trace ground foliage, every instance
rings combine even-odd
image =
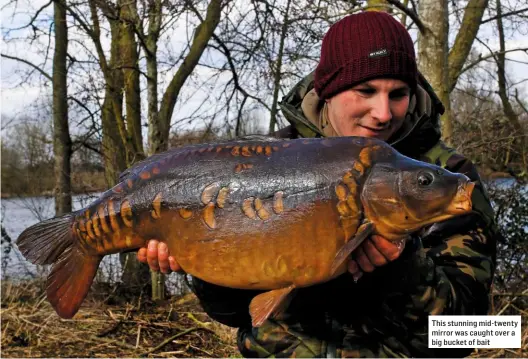
[[[1,357],[228,357],[239,356],[235,343],[235,330],[212,321],[200,308],[194,295],[188,294],[158,303],[154,303],[140,299],[136,301],[109,305],[92,294],[84,303],[73,319],[65,320],[58,317],[51,306],[46,300],[43,281],[34,280],[22,283],[2,282],[2,293],[1,314],[2,320]]]

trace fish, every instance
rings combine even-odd
[[[264,290],[251,301],[248,309],[254,326],[259,326],[268,318],[278,316],[287,308],[295,289],[325,282],[345,273],[351,253],[369,236],[377,234],[391,241],[401,241],[430,224],[471,212],[473,184],[464,174],[452,173],[440,167],[406,157],[384,142],[373,138],[353,137],[287,139],[254,136],[244,139],[186,146],[153,155],[126,170],[120,177],[119,182],[83,209],[40,222],[26,229],[17,239],[17,246],[26,259],[34,264],[53,265],[47,281],[47,299],[61,318],[72,318],[78,310],[87,294],[102,258],[106,255],[135,250],[145,246],[148,240],[155,238],[165,242],[184,272],[211,283],[232,288]]]

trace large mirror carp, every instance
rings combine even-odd
[[[474,185],[465,175],[452,173],[439,167],[405,157],[384,142],[375,139],[354,137],[281,140],[258,136],[251,139],[183,147],[152,156],[123,173],[118,184],[84,209],[38,223],[25,230],[16,241],[20,251],[32,263],[41,265],[54,264],[47,282],[47,298],[61,317],[70,318],[77,312],[89,289],[103,256],[140,248],[150,239],[155,238],[165,242],[185,272],[214,284],[235,288],[270,290],[255,297],[250,306],[253,324],[257,326],[285,306],[293,289],[327,281],[345,272],[349,255],[365,238],[374,233],[396,242],[429,224],[470,212],[472,208],[471,196]]]

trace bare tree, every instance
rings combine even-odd
[[[452,135],[452,126],[450,118],[450,102],[448,80],[448,36],[449,32],[448,11],[448,0],[422,0],[419,4],[419,12],[420,18],[425,25],[424,32],[419,32],[418,43],[418,65],[421,72],[431,84],[445,108],[445,112],[441,119],[442,123],[442,134],[446,143],[450,144]]]
[[[210,0],[205,18],[196,29],[193,40],[188,53],[181,65],[169,84],[163,96],[158,115],[156,118],[159,123],[158,130],[153,130],[151,134],[155,134],[150,142],[155,152],[159,152],[167,149],[170,129],[170,124],[175,105],[179,94],[185,82],[192,72],[198,63],[219,22],[222,8],[222,0]]]
[[[137,15],[137,0],[119,0],[117,3],[119,11],[119,15],[121,31],[120,51],[121,61],[120,67],[122,67],[124,83],[125,106],[126,120],[128,135],[131,140],[134,153],[136,158],[132,159],[130,163],[144,158],[143,143],[141,127],[141,105],[140,82],[140,75],[138,49],[138,43],[136,39],[135,32],[134,20]]]
[[[522,172],[519,176],[524,176],[528,174],[528,160],[526,150],[526,141],[525,134],[519,120],[518,116],[514,110],[509,98],[507,91],[507,87],[505,71],[505,40],[502,16],[501,0],[496,0],[496,7],[497,15],[496,19],[499,37],[499,41],[500,47],[499,52],[496,56],[498,81],[498,85],[499,89],[498,92],[503,108],[504,113],[506,117],[510,122],[515,131],[514,135],[520,136],[516,140],[520,143],[522,163]],[[509,154],[505,164],[509,161]]]
[[[55,39],[55,47],[53,61],[53,120],[54,126],[53,143],[55,162],[55,209],[56,215],[68,213],[72,211],[71,185],[71,164],[72,144],[70,136],[68,117],[67,78],[67,57],[68,35],[66,16],[66,10],[64,4],[65,0],[54,0],[54,17]]]
[[[292,0],[287,0],[285,11],[283,18],[283,23],[281,29],[279,47],[276,63],[274,70],[274,83],[273,100],[271,108],[271,113],[269,131],[270,133],[274,132],[277,121],[276,117],[278,108],[278,99],[281,77],[282,64],[285,44],[286,36],[289,26],[289,19],[288,19],[291,1]]]

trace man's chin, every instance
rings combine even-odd
[[[385,141],[387,140],[389,136],[389,132],[388,130],[378,131],[365,127],[361,126],[361,135],[362,137],[366,137],[375,138],[380,140]]]

